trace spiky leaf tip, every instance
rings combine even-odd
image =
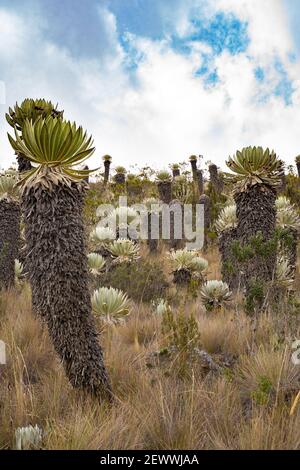
[[[81,170],[77,168],[94,153],[93,141],[82,128],[73,123],[49,116],[44,120],[41,116],[36,122],[26,120],[23,127],[21,136],[15,127],[15,138],[8,134],[9,141],[16,152],[20,153],[32,163],[33,168],[25,173],[18,184],[25,189],[37,184],[41,185],[48,189],[53,185],[61,183],[69,185],[73,182],[80,182],[95,170]]]
[[[45,118],[50,117],[63,119],[63,111],[58,111],[58,105],[54,106],[51,101],[48,101],[44,99],[25,99],[19,107],[17,102],[13,108],[9,108],[9,111],[6,115],[6,119],[10,126],[14,128],[16,127],[19,131],[22,131],[23,126],[27,118],[33,122],[37,121],[40,117]]]
[[[121,166],[117,166],[115,169],[115,171],[118,175],[119,174],[125,175],[127,173],[127,169],[126,171],[125,167]]]
[[[245,191],[250,187],[256,185],[263,185],[275,190],[281,183],[280,178],[282,175],[282,162],[277,157],[276,153],[267,149],[265,150],[261,147],[248,147],[241,150],[237,151],[235,156],[229,158],[229,159],[226,163],[228,168],[233,172],[231,173],[224,173],[225,181],[236,185],[234,189],[235,192]]]
[[[164,171],[161,171],[156,174],[156,178],[157,182],[171,182],[172,179],[170,173],[168,171],[162,170]]]

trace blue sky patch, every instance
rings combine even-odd
[[[132,72],[134,72],[138,67],[141,62],[145,60],[145,55],[134,46],[133,40],[133,36],[129,33],[125,33],[120,39],[121,44],[126,54],[126,58],[124,64],[127,69]]]
[[[254,72],[256,78],[258,82],[263,82],[265,78],[265,72],[263,68],[261,67],[257,67]]]
[[[195,77],[202,77],[205,86],[212,86],[216,85],[219,81],[217,70],[214,66],[214,56],[211,54],[202,54],[202,63],[200,67],[198,68],[194,74]]]
[[[281,96],[284,100],[287,106],[288,105],[292,104],[292,95],[294,91],[293,84],[291,80],[290,80],[286,71],[283,65],[280,60],[276,60],[275,63],[275,70],[278,72],[279,76],[279,80],[277,85],[273,93],[277,96]]]
[[[278,58],[274,62],[273,66],[277,74],[277,81],[276,85],[272,87],[268,77],[268,71],[261,67],[257,67],[254,72],[256,79],[259,83],[266,83],[269,87],[269,92],[260,93],[258,97],[259,102],[265,103],[269,100],[271,96],[281,97],[284,101],[287,106],[292,104],[292,95],[294,91],[293,83],[290,79],[287,72],[284,67],[282,63]]]
[[[195,18],[191,19],[191,26],[194,32],[192,34],[182,37],[172,35],[172,47],[177,51],[181,53],[188,54],[191,50],[193,42],[200,42],[210,46],[214,55],[219,55],[224,51],[228,51],[230,54],[235,55],[246,51],[250,42],[247,31],[248,26],[247,22],[242,22],[232,14],[218,13],[209,21],[197,19]]]
[[[215,54],[219,55],[226,50],[233,55],[241,53],[246,51],[249,44],[249,39],[247,31],[248,26],[247,22],[242,22],[232,14],[226,14],[221,12],[216,14],[210,22],[204,22],[198,19],[192,19],[191,23],[195,31],[190,37],[189,40],[202,42],[210,46]]]
[[[247,29],[249,24],[241,21],[232,14],[227,14],[219,12],[209,21],[196,18],[191,18],[191,27],[193,31],[191,34],[183,37],[173,35],[171,39],[171,47],[177,52],[184,55],[189,55],[193,49],[193,43],[198,42],[205,44],[211,48],[211,53],[203,53],[199,52],[202,61],[201,65],[194,75],[203,78],[203,83],[207,86],[215,86],[219,81],[218,73],[214,65],[214,61],[215,57],[226,51],[233,55],[245,52],[249,44],[249,39]]]

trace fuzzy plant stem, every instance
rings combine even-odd
[[[110,168],[111,162],[107,160],[105,161],[104,162],[104,169],[105,167],[104,176],[104,184],[107,184],[109,180]]]
[[[81,184],[73,184],[69,187],[60,183],[49,191],[41,187],[33,187],[23,194],[22,201],[22,211],[25,217],[25,233],[28,249],[27,267],[32,288],[34,307],[48,327],[49,334],[55,349],[63,364],[67,377],[74,388],[78,388],[99,399],[107,398],[111,399],[112,395],[110,382],[104,364],[102,350],[99,343],[92,313],[91,302],[88,285],[88,269],[85,245],[85,233],[82,215],[83,203],[83,192]]]
[[[18,259],[20,238],[20,209],[18,203],[1,199],[0,204],[0,288],[8,288],[14,284],[15,272],[15,259]]]
[[[199,194],[201,196],[204,192],[204,185],[203,174],[202,170],[197,170],[197,182]]]
[[[197,182],[197,162],[196,160],[192,160],[190,161],[191,165],[193,178],[194,182]]]
[[[178,168],[173,168],[172,171],[173,178],[175,178],[179,176],[180,176],[180,169]]]
[[[208,232],[210,227],[211,221],[211,202],[209,196],[208,196],[204,194],[200,196],[199,201],[199,205],[203,205],[204,215],[204,244],[203,249],[206,250],[208,245]]]
[[[276,212],[275,203],[276,195],[274,191],[265,187],[260,187],[260,185],[255,185],[235,195],[235,200],[237,207],[237,216],[238,222],[236,232],[241,247],[251,244],[251,240],[254,240],[259,234],[261,235],[262,243],[266,244],[271,242],[274,237],[276,221]],[[255,255],[250,257],[244,264],[245,282],[247,292],[255,284],[259,283],[264,286],[267,281],[273,280],[276,262],[276,248],[272,251],[270,246],[270,253],[264,248],[255,248]]]
[[[114,175],[114,179],[116,184],[125,185],[125,174],[121,173],[117,173]]]
[[[163,181],[158,183],[158,190],[160,199],[166,204],[170,204],[170,203],[172,199],[172,183],[169,181]]]

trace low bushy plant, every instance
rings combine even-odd
[[[149,303],[157,299],[164,298],[165,296],[168,283],[159,263],[155,262],[149,262],[141,259],[132,264],[121,264],[114,267],[114,269],[105,274],[101,279],[101,285],[106,286],[110,286],[122,290],[128,294],[131,299],[137,302],[144,302]]]

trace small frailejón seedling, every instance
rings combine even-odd
[[[107,218],[109,223],[115,229],[115,234],[114,238],[130,238],[130,232],[129,228],[132,223],[138,218],[138,214],[133,208],[125,206],[121,206],[116,208],[109,213]]]
[[[296,210],[291,206],[290,207],[278,210],[277,209],[276,219],[276,223],[278,227],[285,228],[290,228],[295,229],[299,232],[300,224],[300,218]]]
[[[16,450],[36,450],[40,448],[42,441],[43,437],[43,433],[41,428],[37,425],[33,426],[29,425],[31,426],[17,428],[15,432]]]
[[[108,227],[103,227],[98,225],[95,229],[92,230],[89,237],[90,243],[90,247],[92,251],[101,255],[106,258],[111,255],[108,250],[107,247],[110,242],[115,239],[115,234],[113,230]]]
[[[113,230],[108,227],[104,227],[98,226],[90,233],[90,239],[93,243],[99,247],[106,246],[109,242],[115,238],[115,236]]]
[[[92,253],[88,254],[88,263],[89,269],[92,275],[95,276],[99,276],[103,271],[105,267],[106,262],[103,256],[97,253]]]
[[[95,291],[92,297],[92,306],[94,314],[106,323],[116,325],[124,322],[126,318],[130,313],[131,305],[127,295],[120,290],[109,287],[111,288],[102,287]]]
[[[26,120],[22,128],[22,137],[15,128],[15,138],[9,135],[10,142],[14,150],[20,153],[32,163],[32,169],[23,174],[18,184],[21,189],[22,203],[25,225],[25,234],[28,251],[26,266],[32,288],[34,308],[47,324],[50,336],[63,364],[67,375],[72,385],[100,399],[112,397],[110,382],[103,361],[103,354],[99,344],[93,319],[88,284],[89,277],[85,243],[85,230],[82,213],[85,184],[83,180],[91,172],[75,168],[80,165],[93,153],[92,138],[87,136],[81,127],[61,119],[49,117],[45,119],[40,118],[34,122]]]
[[[210,280],[205,283],[202,287],[200,293],[202,302],[208,311],[217,311],[228,304],[232,299],[232,293],[229,289],[228,285],[222,281],[214,280]]]
[[[215,224],[216,229],[218,233],[221,233],[226,230],[229,230],[236,227],[237,225],[236,204],[232,204],[224,207],[220,213],[220,214]]]
[[[278,256],[277,255],[276,265],[275,280],[276,286],[282,290],[291,291],[294,283],[293,272],[293,268],[290,264],[289,260],[286,256],[282,255]]]
[[[292,204],[288,198],[284,196],[280,196],[280,197],[276,199],[275,203],[276,209],[276,225],[281,228],[289,228],[294,229],[298,231],[300,230],[300,218],[296,207]]]
[[[117,264],[126,263],[130,263],[139,259],[140,257],[140,250],[139,246],[132,241],[127,239],[119,239],[114,241],[109,244],[107,248],[110,253],[114,259],[114,263]]]
[[[160,298],[162,299],[159,299],[155,302],[153,302],[153,305],[155,309],[155,313],[159,316],[163,316],[170,308],[170,306],[166,299]]]
[[[188,251],[187,249],[182,249],[184,250],[179,250],[169,253],[169,258],[171,262],[172,270],[174,278],[174,283],[179,284],[188,284],[194,275],[197,275],[204,279],[204,275],[208,267],[208,262],[204,258],[198,257],[196,253],[192,251]]]

